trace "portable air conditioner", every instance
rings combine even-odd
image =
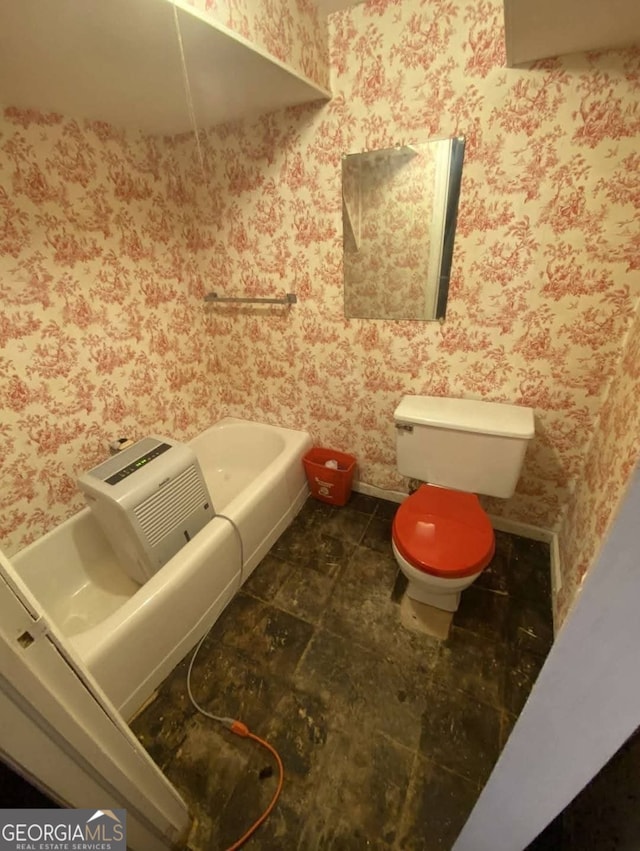
[[[121,564],[132,579],[142,585],[150,578],[216,514],[198,461],[191,447],[165,438],[152,436],[143,439],[79,477],[78,484]]]

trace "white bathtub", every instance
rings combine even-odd
[[[132,715],[207,630],[300,509],[308,493],[301,457],[311,445],[309,434],[226,417],[190,442],[200,462],[216,512],[225,514],[235,521],[242,536],[245,564],[241,577],[239,543],[231,524],[221,518],[214,518],[142,587],[135,584],[118,564],[112,549],[88,508],[83,510],[13,557],[13,565],[126,719]]]

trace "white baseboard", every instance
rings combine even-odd
[[[550,547],[550,562],[551,600],[555,601],[562,586],[562,575],[560,555],[558,535],[556,531],[545,529],[505,518],[490,515],[491,522],[495,529],[533,540],[537,540],[549,543]],[[554,611],[554,629],[555,627],[555,605],[552,601],[552,607]]]
[[[552,596],[554,600],[562,585],[562,576],[557,532],[500,516],[489,515],[494,529],[508,533],[515,534],[524,538],[546,542],[550,544],[550,561],[552,592]],[[354,483],[353,491],[398,503],[402,503],[409,494],[396,491],[388,490],[359,481]]]
[[[500,516],[488,515],[495,530],[517,535],[527,539],[547,542],[550,546],[550,559],[552,594],[554,600],[562,585],[562,576],[557,532]],[[398,503],[402,503],[409,494],[396,491],[389,490],[358,481],[353,484],[353,491]]]
[[[551,569],[552,591],[552,599],[555,600],[558,593],[562,587],[562,574],[558,535],[554,532],[550,547]]]
[[[519,535],[525,538],[547,542],[551,544],[557,536],[553,531],[500,516],[488,515],[495,530]],[[385,489],[356,480],[353,484],[353,491],[398,503],[402,503],[408,496],[407,493]]]
[[[546,542],[550,544],[550,567],[552,594],[554,600],[562,585],[562,577],[558,539],[557,531],[550,530],[502,517],[489,515],[494,529],[505,532],[518,535],[525,538]]]
[[[551,543],[555,535],[553,531],[512,519],[489,514],[489,517],[494,529],[505,532],[521,536],[525,538]]]
[[[400,492],[383,489],[360,481],[353,483],[353,490],[357,492],[398,503],[402,503],[408,496],[408,494]]]

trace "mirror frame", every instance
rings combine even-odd
[[[438,294],[435,320],[445,320],[452,264],[462,179],[462,171],[464,158],[465,136],[452,137],[449,176],[449,183],[446,206],[442,250],[440,276],[438,284]]]

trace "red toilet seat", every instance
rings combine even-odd
[[[475,495],[430,485],[422,485],[418,490],[404,501],[396,513],[393,525],[393,541],[400,555],[415,568],[433,576],[453,579],[466,577],[481,571],[490,563],[495,551],[495,536],[489,519]]]

